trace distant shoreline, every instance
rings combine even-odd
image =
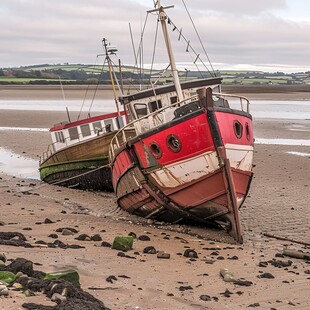
[[[310,85],[306,84],[300,85],[223,85],[222,88],[224,93],[238,94],[253,99],[285,100],[310,100]],[[54,85],[0,85],[0,100],[48,100],[63,100],[63,94],[60,86]],[[73,100],[77,99],[82,100],[85,96],[88,98],[92,98],[96,86],[92,85],[65,85],[63,88],[66,99]],[[100,85],[96,94],[96,99],[109,99],[113,100],[113,92],[110,86]],[[133,93],[137,88],[131,87],[131,93]]]

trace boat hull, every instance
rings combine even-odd
[[[141,136],[128,143],[126,147],[118,153],[114,160],[112,174],[113,186],[117,196],[119,205],[128,212],[149,218],[176,223],[181,221],[188,220],[202,223],[219,222],[235,223],[239,226],[238,210],[243,203],[249,188],[252,177],[253,145],[252,120],[249,114],[235,111],[230,109],[216,109],[209,111],[203,109],[172,121],[164,126]],[[242,234],[240,227],[233,227],[233,230],[240,230],[238,234]]]

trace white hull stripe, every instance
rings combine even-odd
[[[167,188],[173,188],[190,182],[198,179],[219,169],[219,164],[216,152],[207,152],[198,156],[169,165],[164,166],[157,170],[150,172],[150,175],[155,179],[159,186]],[[227,149],[226,148],[227,155],[230,160],[231,167],[246,171],[251,171],[253,158],[253,146],[226,145]]]

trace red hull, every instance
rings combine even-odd
[[[232,167],[227,156],[226,144],[234,150],[234,144],[239,147],[234,156],[241,150],[240,156],[253,147],[252,123],[251,118],[241,114],[218,111],[214,113],[218,132],[216,134],[207,111],[203,110],[195,115],[179,122],[175,122],[157,129],[153,132],[135,139],[115,157],[112,174],[114,188],[118,198],[119,205],[128,212],[142,216],[172,222],[177,222],[185,219],[189,219],[205,223],[214,220],[220,221],[231,220],[233,199],[241,207],[250,185],[252,174],[251,170],[252,164],[250,156],[246,163],[238,162],[240,166]],[[177,151],[169,146],[167,140],[171,135],[176,136],[180,142],[180,147]],[[224,144],[219,146],[215,140],[217,134]],[[242,130],[242,134],[236,131],[236,121]],[[151,148],[155,145],[160,148],[160,152],[156,149]],[[234,192],[233,198],[231,194],[232,187]]]

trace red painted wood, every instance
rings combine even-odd
[[[119,178],[132,164],[132,160],[126,150],[121,151],[116,157],[113,165],[112,174],[112,181],[114,189],[116,188],[116,184]]]
[[[152,143],[156,143],[161,147],[162,153],[162,157],[157,160],[160,165],[165,165],[177,162],[184,159],[191,158],[207,151],[213,151],[215,150],[208,122],[205,114],[202,114],[183,122],[161,131],[134,144],[134,146],[142,167],[147,168],[151,166],[147,156],[146,150],[150,151],[150,146]],[[166,137],[171,134],[175,134],[180,140],[182,144],[180,152],[176,153],[169,149],[166,142]]]
[[[244,116],[235,114],[220,112],[215,112],[216,117],[220,131],[222,139],[224,145],[229,143],[230,144],[249,145],[253,145],[253,127],[251,119]],[[243,132],[241,138],[237,138],[234,129],[234,121],[238,121],[242,124]],[[249,134],[249,139],[247,138],[246,131],[246,124],[248,124]]]

